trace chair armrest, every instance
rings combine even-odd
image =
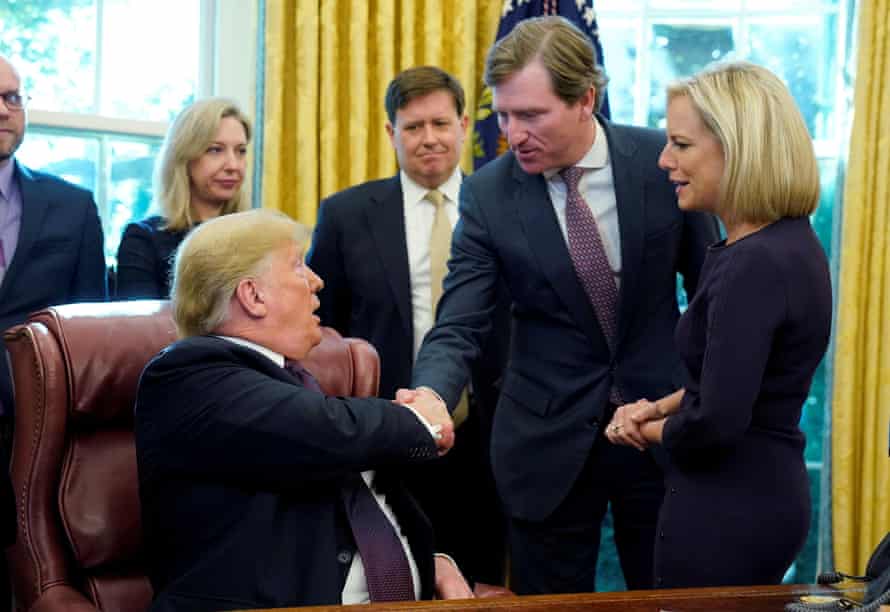
[[[59,584],[49,588],[40,595],[28,612],[99,612],[95,606],[78,591],[67,585]]]

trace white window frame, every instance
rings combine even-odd
[[[258,0],[201,0],[199,46],[201,53],[196,98],[217,95],[233,98],[248,115],[253,116],[255,110]],[[28,118],[29,128],[43,128],[72,133],[87,132],[104,136],[125,136],[163,138],[169,126],[168,122],[127,119],[97,114],[46,111],[39,109],[29,109]],[[107,209],[108,165],[106,161],[107,149],[100,146],[94,197],[104,219]],[[104,0],[96,0],[97,23],[96,42],[97,58],[102,54]],[[97,97],[102,75],[97,74],[94,83]],[[101,60],[95,69],[101,71]]]
[[[737,49],[745,49],[747,45],[747,23],[765,18],[821,18],[835,13],[839,29],[848,21],[849,2],[841,0],[834,7],[817,0],[806,1],[778,0],[774,9],[763,10],[763,0],[705,1],[690,0],[682,4],[681,8],[663,8],[682,3],[660,0],[595,0],[600,31],[607,29],[609,22],[616,21],[633,28],[637,35],[637,52],[635,69],[637,78],[634,88],[634,124],[646,125],[651,78],[650,56],[652,23],[676,23],[709,24],[718,22],[732,26]],[[813,140],[816,154],[820,160],[835,158],[843,143],[843,135],[846,131],[843,118],[839,117],[840,124],[833,127],[834,138]],[[835,41],[837,66],[845,66],[847,52],[846,37],[840,31]],[[836,108],[840,109],[846,106],[846,89],[839,74],[834,91]],[[609,58],[605,57],[607,75]]]

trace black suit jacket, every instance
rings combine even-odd
[[[125,229],[119,247],[117,257],[116,296],[122,299],[167,299],[170,295],[171,269],[176,250],[186,235],[186,231],[171,231],[163,228],[165,220],[159,216],[152,216],[140,221],[128,224]]]
[[[326,397],[303,387],[294,376],[258,352],[216,337],[194,337],[173,344],[149,363],[140,380],[136,406],[136,445],[142,515],[150,578],[157,593],[152,610],[195,611],[339,603],[354,548],[340,494],[345,482],[359,471],[436,456],[436,448],[427,430],[412,413],[385,400]],[[384,493],[408,538],[421,576],[422,597],[431,598],[433,591],[433,546],[430,525],[401,487],[380,473]]]
[[[542,520],[559,505],[576,479],[606,418],[609,390],[614,380],[626,401],[659,397],[682,386],[682,367],[673,343],[673,331],[679,315],[676,294],[677,272],[682,273],[687,293],[694,292],[707,245],[719,237],[713,217],[678,210],[673,186],[656,163],[665,141],[663,132],[612,124],[603,120],[608,138],[620,229],[622,269],[616,354],[611,354],[592,307],[576,275],[542,175],[525,174],[510,152],[489,163],[464,182],[461,192],[461,219],[455,230],[449,273],[446,277],[436,325],[426,339],[417,360],[412,385],[431,385],[452,405],[465,380],[465,366],[478,360],[480,342],[488,330],[498,282],[506,281],[512,303],[512,333],[509,359],[493,424],[492,454],[495,479],[509,514],[522,519]]]
[[[409,265],[405,232],[403,195],[400,178],[396,176],[385,179],[367,182],[337,193],[322,201],[307,263],[323,279],[325,286],[319,294],[321,305],[318,311],[322,324],[333,327],[345,336],[361,337],[372,343],[379,352],[381,360],[380,397],[393,397],[397,388],[409,387],[413,362],[414,336]],[[490,415],[497,400],[497,388],[502,371],[508,337],[506,292],[502,289],[502,298],[497,304],[493,332],[485,338],[483,351],[487,358],[475,362],[471,371],[476,404]]]
[[[106,271],[103,248],[103,235],[97,209],[90,192],[51,175],[30,170],[15,161],[16,165],[14,178],[19,184],[23,207],[18,244],[0,287],[0,331],[23,322],[30,313],[52,305],[84,301],[103,301],[106,297]],[[8,412],[14,410],[10,375],[4,359],[0,372],[0,399]]]

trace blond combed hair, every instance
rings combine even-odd
[[[488,87],[494,88],[534,61],[539,60],[549,75],[555,95],[568,105],[573,105],[585,95],[592,85],[595,89],[594,112],[600,111],[608,80],[598,60],[594,46],[588,36],[562,16],[545,16],[521,20],[509,34],[494,44],[489,51],[485,63],[483,79]]]
[[[812,142],[804,120],[788,89],[777,76],[765,68],[749,62],[737,61],[711,65],[695,75],[667,86],[668,102],[679,96],[686,96],[697,110],[706,126],[721,142],[725,159],[725,169],[720,190],[719,215],[733,222],[769,223],[783,217],[800,217],[812,214],[818,205],[820,187],[818,166]]]
[[[180,245],[175,259],[171,294],[173,317],[179,337],[185,337],[210,334],[225,322],[230,302],[240,281],[263,273],[273,253],[286,246],[296,244],[302,249],[308,241],[309,232],[306,227],[279,212],[260,209],[221,216],[205,222],[193,230]]]
[[[165,218],[165,228],[172,231],[189,230],[196,222],[192,215],[190,207],[190,181],[188,171],[188,164],[202,155],[215,137],[221,121],[228,117],[235,118],[243,125],[248,143],[251,137],[251,123],[233,100],[217,97],[210,97],[195,102],[181,111],[169,128],[155,166],[153,182],[155,198],[154,209]],[[220,214],[224,215],[249,209],[250,203],[248,176],[246,176],[235,196],[223,205]]]

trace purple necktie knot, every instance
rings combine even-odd
[[[315,391],[323,392],[317,380],[299,361],[295,360],[285,359],[285,368],[300,380],[305,388]]]

